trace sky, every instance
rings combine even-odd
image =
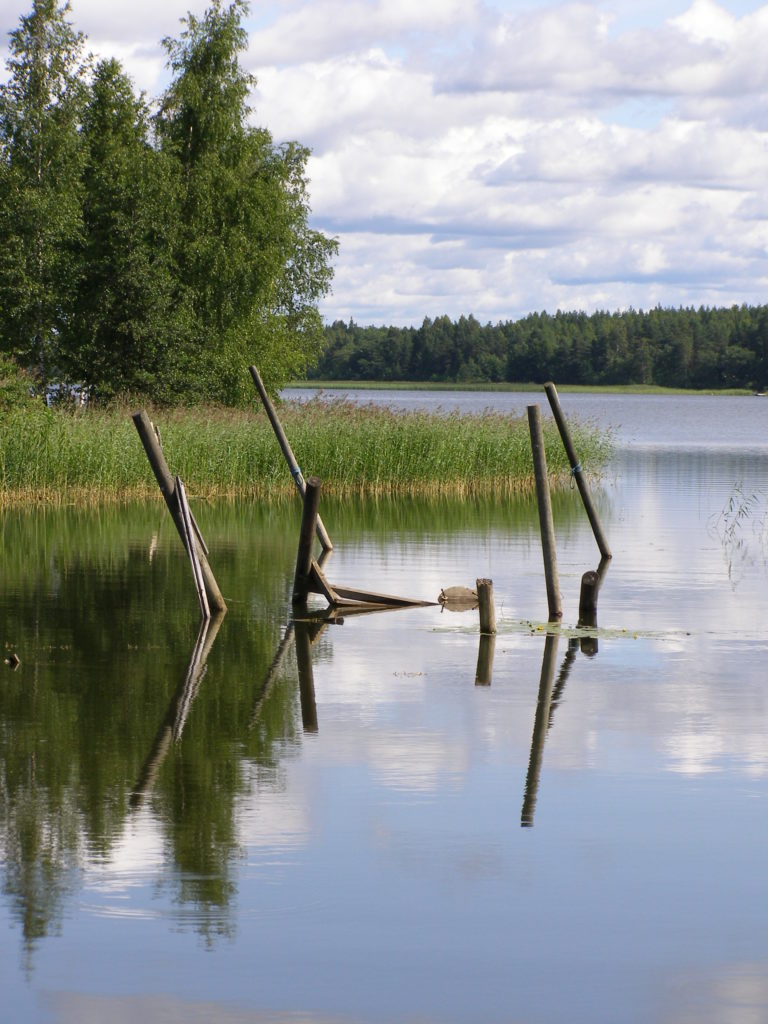
[[[332,292],[320,305],[324,317],[366,324],[420,325],[424,317],[474,315],[483,323],[516,319],[534,311],[647,309],[656,306],[719,306],[768,300],[768,4],[738,0],[590,0],[574,3],[502,0],[253,0],[245,23],[250,41],[242,63],[258,77],[252,100],[254,123],[269,128],[276,142],[295,139],[312,149],[308,169],[312,225],[340,240]],[[147,97],[157,96],[168,81],[161,38],[178,35],[186,12],[203,13],[207,0],[72,0],[70,17],[97,56],[117,56]],[[1,47],[32,0],[0,0]]]

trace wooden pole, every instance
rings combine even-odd
[[[305,493],[305,482],[289,442],[256,367],[252,365],[249,370],[288,466],[297,488],[303,499]],[[317,518],[317,536],[324,550],[331,550],[333,545],[320,517]]]
[[[306,488],[304,496],[302,518],[301,523],[292,601],[294,605],[301,604],[305,602],[310,591],[310,574],[312,566],[313,545],[315,536],[321,487],[321,479],[313,476],[306,481]]]
[[[168,468],[164,455],[146,412],[142,411],[135,413],[132,417],[159,486],[182,541],[184,541],[184,527],[175,489],[175,482]],[[203,550],[199,548],[197,552],[202,572],[203,580],[211,613],[225,612],[227,607]]]
[[[601,555],[605,559],[610,559],[612,555],[600,522],[598,514],[592,498],[588,483],[584,474],[570,434],[568,426],[560,404],[556,388],[554,382],[546,382],[544,387],[570,463],[571,471],[578,488]]]
[[[548,476],[546,458],[539,405],[527,406],[537,496],[549,615],[549,622],[562,618],[562,607],[556,556],[555,541]]]
[[[496,625],[494,604],[493,597],[493,584],[491,579],[477,579],[476,584],[476,589],[479,609],[480,629],[481,634],[487,634],[491,635],[496,633]]]
[[[211,614],[204,583],[200,561],[198,556],[196,534],[193,527],[191,513],[189,508],[183,483],[180,477],[175,476],[175,486],[184,532],[183,537],[191,565],[194,580],[203,619],[209,619]]]
[[[587,571],[582,575],[580,594],[578,627],[595,628],[597,624],[597,608],[598,596],[601,579],[599,571]],[[580,642],[580,650],[586,655],[593,658],[598,652],[598,640],[596,636],[583,636]]]
[[[579,607],[579,625],[595,627],[597,619],[597,609],[599,580],[597,572],[591,570],[584,573],[581,580]]]

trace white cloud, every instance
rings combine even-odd
[[[761,302],[768,277],[768,205],[764,184],[768,153],[768,4],[695,0],[558,3],[464,0],[344,0],[260,2],[252,5],[247,66],[258,76],[254,117],[280,140],[295,138],[312,147],[310,192],[314,225],[339,237],[341,246],[333,292],[322,308],[328,318],[352,316],[361,322],[419,323],[424,315],[474,313],[482,319],[507,319],[537,309]],[[179,19],[190,6],[199,15],[205,3],[133,4],[73,0],[72,18],[98,52],[121,57],[139,86],[156,96],[167,75],[160,38],[180,32]],[[2,23],[11,29],[27,6],[17,0],[0,0]]]

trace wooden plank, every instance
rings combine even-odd
[[[309,588],[310,592],[319,594],[325,598],[331,606],[338,606],[340,602],[337,594],[333,588],[328,582],[318,564],[317,561],[313,560],[310,568],[309,577]]]
[[[342,586],[338,584],[332,584],[333,590],[339,599],[349,604],[369,604],[386,606],[403,607],[432,606],[437,602],[406,598],[359,589]]]

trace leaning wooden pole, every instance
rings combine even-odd
[[[183,537],[185,545],[190,561],[197,594],[203,618],[207,620],[211,617],[210,607],[208,602],[202,570],[198,554],[197,534],[192,524],[192,517],[187,500],[183,483],[180,477],[175,476],[175,485],[184,532]]]
[[[185,537],[185,530],[181,515],[180,505],[177,498],[174,479],[169,470],[164,455],[147,414],[143,410],[132,415],[133,420],[167,506],[183,542]],[[209,606],[212,613],[225,612],[227,607],[201,545],[198,544],[197,553]]]
[[[568,426],[559,401],[559,397],[554,382],[546,382],[544,387],[570,463],[572,476],[574,477],[591,526],[602,557],[608,559],[612,557],[611,551],[601,525],[599,517],[591,495],[588,483],[584,474],[572,440]]]
[[[549,621],[559,620],[562,616],[561,597],[557,565],[554,530],[544,441],[539,406],[532,405],[527,407],[537,496],[549,615]]]
[[[271,400],[266,390],[256,367],[251,365],[249,370],[288,466],[297,488],[303,499],[305,494],[306,484],[291,447],[280,422]],[[317,536],[324,550],[331,550],[333,546],[329,536],[319,516],[317,522]]]

